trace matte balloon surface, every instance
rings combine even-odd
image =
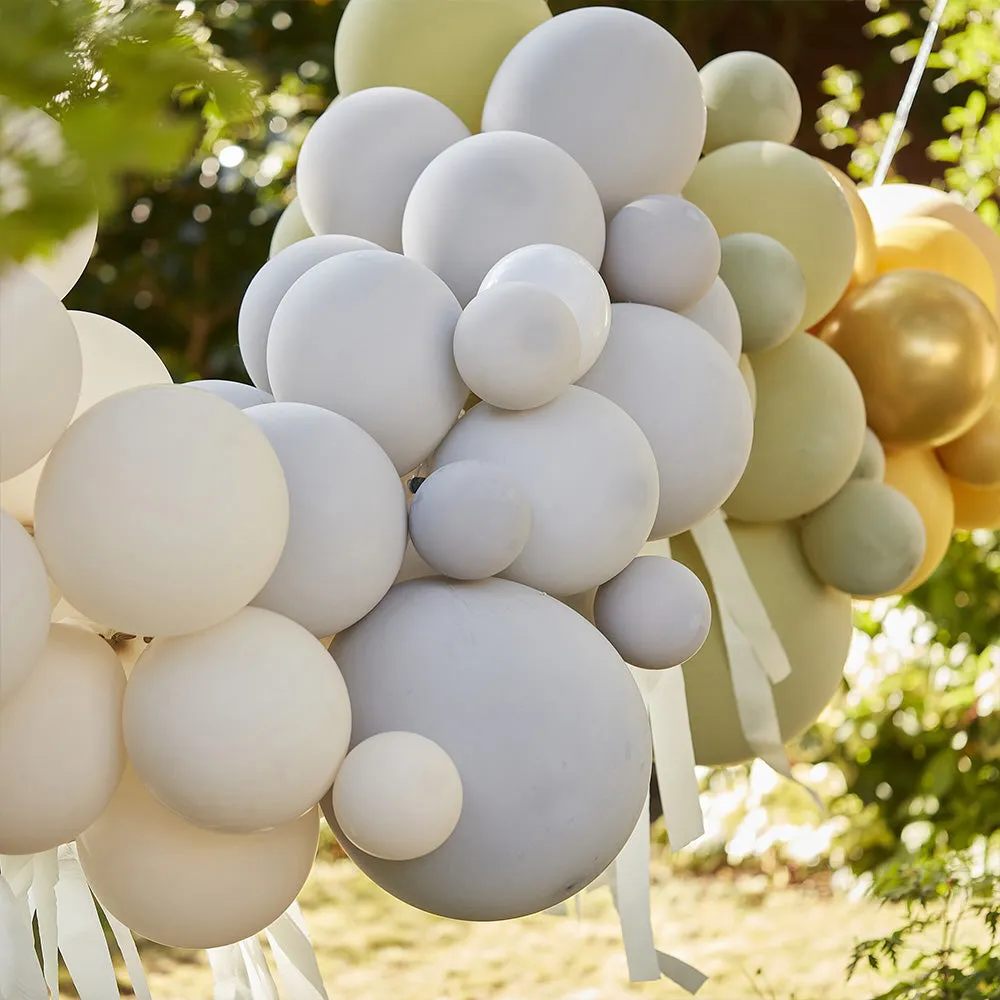
[[[83,274],[94,250],[98,231],[98,220],[96,213],[89,221],[68,235],[49,255],[32,257],[24,262],[23,267],[38,278],[54,292],[59,299],[63,299],[77,283]]]
[[[511,251],[533,244],[557,244],[578,252],[596,268],[600,266],[605,246],[605,222],[597,192],[579,163],[556,145],[536,136],[515,132],[492,132],[472,136],[448,148],[430,164],[414,185],[403,217],[402,236],[404,253],[430,268],[447,283],[464,307],[476,294],[490,269]]]
[[[984,488],[1000,487],[1000,400],[995,400],[980,420],[961,436],[938,449],[938,459],[949,476],[969,485]]]
[[[614,304],[611,333],[603,354],[580,383],[618,404],[636,421],[654,449],[659,477],[659,506],[651,537],[660,538],[683,532],[718,508],[730,494],[743,473],[751,447],[753,421],[749,396],[738,368],[710,335],[687,319],[655,307],[631,304]]]
[[[95,621],[138,636],[176,635],[204,629],[234,614],[255,596],[278,564],[288,529],[288,495],[280,463],[266,438],[241,411],[212,395],[182,386],[149,386],[118,394],[100,402],[75,421],[50,456],[38,487],[35,536],[47,568],[68,602]]]
[[[115,791],[126,763],[122,739],[121,712],[126,679],[119,661],[105,640],[91,631],[75,625],[54,624],[37,663],[0,710],[0,853],[7,854],[35,854],[72,841],[100,815]]]
[[[973,487],[956,480],[950,480],[955,513],[955,528],[959,530],[995,530],[1000,527],[1000,488],[984,489]]]
[[[195,380],[183,384],[189,387],[210,393],[236,406],[241,409],[245,409],[274,401],[272,396],[267,392],[254,386],[239,382],[224,380]]]
[[[752,525],[733,523],[729,524],[743,560],[793,667],[790,676],[773,687],[781,737],[788,742],[813,723],[838,691],[853,634],[851,598],[820,583],[809,568],[803,556],[796,524]],[[715,595],[702,559],[689,534],[671,541],[675,557],[690,567],[708,588],[712,603],[712,627],[703,648],[683,666],[695,757],[699,765],[714,766],[743,762],[755,756],[743,734],[736,703]]]
[[[622,660],[607,641],[584,618],[554,599],[506,580],[471,583],[419,580],[396,587],[369,617],[334,640],[331,651],[344,673],[354,710],[353,746],[379,733],[402,730],[432,739],[451,757],[461,776],[464,795],[460,823],[442,847],[425,857],[401,863],[376,860],[341,838],[342,844],[361,869],[386,890],[416,907],[460,920],[502,920],[546,909],[593,881],[615,857],[632,831],[648,790],[651,752],[649,730],[641,697]],[[327,797],[323,809],[340,837]]]
[[[885,473],[886,463],[885,451],[877,436],[870,428],[866,428],[864,441],[861,454],[855,467],[852,478],[868,480],[883,481]]]
[[[757,400],[757,393],[756,380],[750,360],[746,355],[740,355],[738,363],[739,370],[744,380],[750,400],[752,411],[756,414]]]
[[[779,347],[755,356],[752,363],[757,389],[753,444],[745,473],[726,504],[727,514],[740,520],[758,522],[784,521],[803,516],[831,499],[850,478],[861,454],[865,435],[865,406],[856,381],[842,358],[820,341],[806,333],[797,333]]]
[[[551,403],[530,411],[505,411],[481,403],[472,408],[447,437],[434,458],[435,469],[456,461],[471,459],[494,464],[507,474],[528,499],[532,517],[531,531],[524,549],[504,575],[553,595],[574,594],[603,583],[621,571],[639,551],[652,529],[659,495],[655,457],[642,431],[630,416],[603,396],[573,385]]]
[[[850,205],[838,184],[816,159],[797,149],[774,142],[741,142],[712,152],[699,163],[683,194],[707,214],[721,238],[736,233],[758,232],[774,238],[794,255],[806,277],[807,303],[802,323],[806,329],[824,317],[840,299],[852,276],[856,246],[856,233]]]
[[[129,767],[107,809],[77,841],[81,865],[98,902],[136,934],[168,947],[194,949],[221,947],[257,934],[281,916],[299,894],[313,865],[319,834],[319,809],[313,809],[291,823],[263,833],[235,835],[209,831],[192,826],[157,802]]]
[[[292,199],[279,216],[273,233],[269,249],[269,258],[272,258],[291,245],[315,235],[306,222],[298,197]]]
[[[738,361],[742,352],[743,338],[739,312],[731,294],[721,278],[716,278],[706,295],[693,305],[681,312],[684,317],[689,319],[707,331],[719,342],[734,361]]]
[[[281,302],[273,320],[268,341],[268,370],[276,400],[309,403],[335,411],[358,424],[378,442],[401,475],[415,469],[437,446],[460,413],[468,393],[455,366],[452,337],[462,309],[439,277],[416,261],[382,251],[361,251],[322,262],[303,276]]]
[[[493,79],[483,115],[484,131],[515,130],[545,137],[567,151],[593,179],[609,219],[626,204],[649,194],[677,194],[691,176],[700,155],[705,133],[705,104],[696,67],[677,39],[653,21],[628,10],[601,7],[569,10],[536,29],[515,47]]]
[[[819,160],[822,165],[838,184],[846,198],[851,209],[856,231],[856,246],[851,286],[866,284],[874,278],[877,272],[877,251],[875,227],[857,185],[847,174],[825,161]]]

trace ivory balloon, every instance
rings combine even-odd
[[[1000,488],[1000,400],[994,400],[984,415],[964,434],[938,449],[937,456],[946,473],[952,478],[969,485],[981,488]]]
[[[546,137],[570,154],[592,178],[609,219],[629,202],[651,194],[678,194],[696,166],[705,135],[705,103],[696,67],[680,43],[657,23],[631,11],[602,6],[566,11],[526,36],[512,51],[493,78],[483,115],[483,131],[513,130]]]
[[[289,824],[261,833],[236,835],[203,830],[189,824],[155,800],[129,766],[107,809],[77,840],[80,861],[89,884],[101,905],[138,935],[168,947],[197,949],[220,947],[254,936],[280,917],[299,894],[313,864],[319,835],[319,811],[313,808]]]
[[[323,261],[352,251],[380,249],[376,244],[353,235],[325,235],[306,238],[276,255],[259,270],[248,287],[241,304],[238,319],[238,336],[241,356],[248,374],[256,386],[266,392],[272,393],[267,368],[267,347],[270,328],[279,304],[292,285],[310,269]]]
[[[167,639],[155,639],[139,658],[130,676],[123,707],[124,738],[130,762],[141,780],[160,802],[195,826],[231,833],[252,833],[289,823],[312,808],[328,790],[348,749],[352,715],[346,688],[335,663],[319,641],[290,619],[260,608],[247,608],[202,633]]]
[[[736,233],[757,232],[771,237],[786,247],[798,261],[807,282],[807,303],[801,326],[810,327],[828,313],[840,299],[852,276],[856,244],[855,226],[850,206],[839,185],[815,158],[788,145],[766,142],[743,142],[718,149],[701,160],[682,194],[707,214],[721,238]]]
[[[468,392],[456,369],[453,350],[454,331],[462,309],[442,280],[417,261],[381,251],[359,251],[324,261],[305,274],[283,298],[272,321],[267,348],[268,371],[275,397],[278,401],[311,403],[334,411],[357,423],[379,443],[401,475],[415,469],[440,442],[461,411]]]
[[[455,329],[454,348],[456,365],[464,383],[481,399],[495,406],[511,410],[531,409],[551,401],[572,382],[579,367],[581,339],[579,327],[569,307],[553,292],[525,282],[504,282],[479,293],[465,308]]]
[[[771,349],[782,343],[800,328],[806,305],[806,282],[801,268],[793,255],[778,241],[759,233],[732,234],[721,241],[722,253],[719,275],[736,303],[742,332],[742,350],[749,354]]]
[[[284,249],[300,241],[315,235],[306,222],[299,200],[296,196],[289,203],[279,216],[272,237],[269,250],[269,258],[273,258]]]
[[[926,533],[920,513],[904,494],[877,481],[852,479],[833,499],[805,518],[802,527],[803,553],[811,568],[824,583],[857,598],[868,599],[894,593],[909,580],[921,564],[926,551]]]
[[[643,555],[638,557],[619,575],[597,589],[593,612],[595,624],[628,663],[644,669],[655,670],[677,666],[693,656],[705,641],[711,624],[711,609],[707,592],[699,579],[683,564],[659,555]]]
[[[288,494],[278,458],[264,436],[241,411],[212,395],[182,386],[143,386],[101,401],[76,420],[51,454],[39,484],[34,535],[50,574],[70,604],[94,620],[141,637],[186,634],[216,624],[245,606],[267,581],[281,555],[288,529]]]
[[[504,411],[480,402],[462,418],[447,437],[434,457],[435,469],[460,460],[478,460],[498,466],[526,496],[531,508],[531,530],[523,551],[504,573],[507,577],[554,595],[575,594],[604,582],[622,570],[642,547],[654,522],[658,497],[656,462],[648,441],[632,417],[606,398],[579,386],[572,386],[550,403],[529,411]]]
[[[818,161],[835,180],[846,198],[851,209],[856,233],[856,244],[851,287],[867,284],[877,273],[877,249],[875,228],[868,210],[855,182],[844,172],[823,160]]]
[[[12,516],[0,509],[0,705],[10,698],[29,675],[38,660],[48,636],[51,604],[49,582],[44,564],[30,536]]]
[[[971,238],[949,223],[936,218],[919,217],[905,220],[877,235],[877,262],[879,274],[899,270],[927,270],[951,278],[968,289],[992,310],[996,301],[997,290],[989,263],[984,255]]]
[[[113,795],[126,763],[122,740],[121,711],[126,679],[117,657],[103,638],[80,626],[57,623],[50,628],[47,642],[35,666],[0,710],[0,853],[23,854],[43,852],[72,841],[99,816]]]
[[[625,205],[609,222],[606,252],[602,272],[612,297],[616,302],[635,302],[680,312],[693,306],[708,293],[719,273],[720,261],[720,240],[706,215],[677,195],[650,195]]]
[[[738,362],[741,355],[743,338],[739,312],[730,292],[722,280],[717,277],[711,286],[707,294],[692,306],[682,311],[681,315],[691,320],[711,334],[723,347],[733,360]]]
[[[898,590],[905,594],[927,580],[943,559],[950,543],[956,520],[956,508],[948,480],[932,452],[920,450],[888,452],[886,459],[885,483],[903,493],[918,510],[925,527],[926,545],[924,558],[919,567]]]
[[[555,293],[570,308],[578,324],[580,337],[580,358],[574,381],[582,376],[595,362],[606,342],[611,320],[611,303],[609,293],[599,273],[591,263],[578,253],[568,248],[551,244],[540,244],[522,247],[509,253],[490,269],[480,288],[480,292],[506,282],[526,282]]]
[[[290,497],[289,531],[279,563],[253,603],[294,620],[318,637],[333,635],[365,616],[387,592],[401,566],[406,543],[406,505],[403,488],[390,459],[374,440],[358,426],[339,414],[306,404],[275,403],[246,410],[247,416],[262,430],[280,460]]]
[[[605,247],[605,220],[596,190],[581,166],[558,146],[542,138],[518,132],[493,132],[475,135],[449,147],[430,164],[413,187],[403,216],[402,237],[404,253],[430,268],[444,280],[464,306],[474,297],[490,269],[511,251],[533,244],[557,244],[578,252],[596,268],[600,266]]]
[[[59,299],[64,299],[83,274],[94,251],[98,229],[98,219],[96,213],[88,222],[74,231],[48,255],[29,258],[23,265],[25,269],[38,278],[54,292]]]
[[[955,512],[955,528],[968,531],[980,529],[985,530],[995,530],[1000,528],[1000,488],[980,489],[952,479],[950,483]]]
[[[472,131],[478,131],[489,84],[507,54],[521,38],[552,16],[544,0],[421,0],[419,5],[402,5],[392,0],[354,0],[341,19],[336,38],[335,71],[339,91],[346,96],[369,88],[388,86],[407,87],[431,95],[456,113]]]
[[[267,403],[274,403],[273,396],[255,386],[239,382],[224,380],[194,380],[183,384],[189,387],[210,393],[242,409],[246,409]]]
[[[754,423],[753,445],[745,473],[725,505],[727,513],[738,520],[756,522],[784,521],[803,516],[831,499],[850,478],[863,449],[865,431],[865,407],[857,382],[842,359],[824,343],[805,333],[796,333],[778,348],[754,356],[753,365],[758,400]]]
[[[22,269],[8,267],[0,277],[0,481],[8,480],[30,468],[48,452],[70,422],[79,397],[82,372],[80,348],[72,320],[55,293],[38,278]]]
[[[333,784],[331,802],[338,826],[353,845],[372,857],[390,861],[408,861],[428,855],[447,841],[460,820],[463,795],[461,776],[450,756],[435,742],[413,732],[383,732],[363,740],[348,754]]]
[[[852,474],[852,478],[865,480],[884,481],[886,462],[886,456],[884,448],[878,438],[870,428],[866,428],[864,442],[861,455]]]
[[[738,368],[744,380],[751,403],[751,408],[754,414],[756,413],[757,403],[757,387],[752,365],[749,358],[745,355],[740,354]]]
[[[460,920],[503,920],[542,910],[572,895],[606,869],[630,835],[647,793],[650,770],[650,736],[642,700],[624,664],[609,642],[582,617],[553,598],[503,579],[470,583],[420,579],[396,587],[370,616],[334,640],[331,651],[343,671],[354,710],[353,746],[383,732],[414,732],[438,744],[456,765],[463,785],[462,815],[452,835],[436,851],[412,861],[386,862],[368,855],[343,838],[327,797],[322,807],[348,854],[379,885],[413,906]]]
[[[296,185],[305,218],[314,232],[348,234],[368,240],[392,252],[402,252],[401,231],[403,212],[414,183],[426,167],[443,150],[470,135],[470,131],[448,107],[424,93],[399,87],[377,87],[351,94],[330,107],[316,120],[303,141],[296,169]]]
[[[819,336],[843,357],[855,375],[864,395],[869,424],[886,446],[902,448],[936,446],[954,439],[973,426],[985,413],[994,398],[1000,370],[1000,329],[986,306],[964,287],[947,277],[926,271],[897,271],[880,276],[869,285],[852,293],[840,304],[819,332]]]
[[[796,524],[729,524],[740,553],[793,667],[790,676],[773,687],[781,738],[788,742],[814,722],[839,688],[853,633],[851,598],[820,583],[805,562]],[[704,646],[683,666],[687,699],[697,764],[708,767],[742,762],[755,756],[742,732],[714,593],[702,557],[688,534],[671,540],[674,557],[689,566],[706,586],[712,601],[712,626]]]
[[[650,537],[663,538],[685,531],[718,508],[730,494],[746,468],[753,432],[752,410],[746,387],[738,368],[714,339],[688,319],[654,307],[634,304],[614,304],[611,334],[603,354],[580,383],[620,405],[638,424],[654,449],[659,479],[659,506]]]
[[[750,51],[737,51],[724,54],[708,62],[699,72],[708,113],[704,152],[709,153],[720,147],[751,140],[767,140],[788,144],[793,143],[801,122],[802,108],[797,86],[791,76],[779,63],[762,53]]]

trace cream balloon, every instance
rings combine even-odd
[[[246,608],[222,623],[200,633],[169,639],[154,639],[138,660],[129,679],[123,710],[124,737],[129,759],[140,779],[159,801],[189,822],[203,828],[232,833],[252,833],[289,823],[312,808],[329,788],[348,749],[351,725],[350,705],[344,681],[323,645],[294,621],[261,608]]]
[[[581,166],[559,146],[533,135],[510,131],[478,134],[450,146],[429,165],[414,185],[403,216],[402,237],[404,253],[430,268],[446,282],[464,307],[476,294],[490,269],[511,251],[533,244],[557,244],[578,252],[595,267],[599,267],[605,250],[605,219],[596,190]]]
[[[97,634],[78,625],[54,624],[38,661],[0,712],[0,854],[28,854],[42,852],[72,841],[98,817],[114,794],[126,763],[122,739],[121,712],[126,677],[111,647]]]
[[[750,400],[753,413],[756,414],[757,402],[757,391],[756,380],[750,360],[746,355],[740,355],[738,363],[739,370],[744,380]]]
[[[254,936],[280,917],[297,897],[312,867],[319,836],[319,811],[314,808],[289,824],[262,833],[235,835],[203,830],[192,826],[157,802],[142,784],[132,768],[127,768],[119,787],[102,815],[77,839],[80,861],[90,887],[102,906],[136,934],[168,947],[194,949],[221,947]]]
[[[24,262],[23,267],[38,278],[54,292],[59,299],[64,299],[69,292],[77,283],[83,274],[94,251],[98,229],[98,219],[96,213],[88,222],[72,232],[48,255],[32,257]]]
[[[509,578],[554,595],[572,595],[604,582],[622,570],[639,551],[650,532],[656,512],[658,496],[656,462],[649,444],[634,420],[606,398],[578,386],[572,386],[550,403],[529,411],[504,411],[480,402],[457,423],[433,458],[435,469],[462,460],[477,460],[497,465],[526,496],[531,507],[531,530],[524,550],[504,573]]]
[[[720,241],[708,217],[698,208],[677,195],[650,195],[632,202],[622,208],[609,223],[606,250],[602,271],[613,301],[641,303],[679,312],[694,306],[709,293],[720,271]]]
[[[876,435],[870,428],[866,428],[861,455],[852,474],[852,478],[866,480],[872,480],[880,482],[884,480],[886,468],[886,456],[884,448]]]
[[[70,315],[52,290],[38,278],[22,269],[9,267],[0,274],[0,481],[9,480],[28,469],[45,456],[70,422],[79,397],[82,374],[80,345]]]
[[[537,28],[516,45],[493,78],[483,115],[483,131],[512,130],[531,133],[551,140],[575,158],[593,180],[609,218],[630,202],[650,194],[677,194],[695,169],[705,136],[706,112],[698,71],[681,44],[659,24],[632,11],[599,7],[567,11]]]
[[[490,269],[480,288],[480,293],[500,284],[511,282],[526,282],[555,293],[570,308],[578,324],[580,337],[580,358],[574,381],[580,378],[595,362],[606,342],[611,320],[611,303],[608,291],[599,273],[589,261],[578,253],[568,248],[551,244],[539,244],[522,247],[509,253]]]
[[[239,382],[224,380],[194,380],[183,384],[189,387],[212,394],[242,409],[247,409],[255,406],[274,402],[273,398],[270,394],[255,386]]]
[[[444,844],[454,831],[461,817],[463,793],[461,776],[450,756],[435,741],[411,732],[385,732],[370,737],[357,744],[346,757],[333,785],[331,803],[338,825],[352,844],[374,858],[392,861],[408,861],[428,855]]]
[[[303,403],[273,403],[245,411],[270,442],[281,463],[290,497],[289,533],[278,565],[252,603],[290,618],[318,637],[330,636],[355,623],[376,606],[392,584],[402,562],[407,538],[406,504],[403,487],[388,456],[363,429],[338,414]]]
[[[656,460],[660,485],[658,510],[650,538],[659,539],[685,531],[717,509],[727,499],[742,475],[750,452],[753,429],[752,408],[743,378],[722,347],[702,329],[679,315],[647,305],[614,304],[611,333],[601,357],[580,383],[620,405],[637,423],[651,444]]]
[[[178,635],[208,627],[234,614],[257,594],[278,563],[288,531],[288,494],[279,461],[266,438],[240,410],[212,395],[182,386],[145,386],[104,399],[75,421],[50,456],[38,487],[34,536],[51,576],[69,602],[95,621],[138,636]]]
[[[0,705],[10,698],[29,675],[38,660],[47,639],[51,607],[50,585],[44,564],[30,536],[12,516],[0,509]]]
[[[415,469],[441,441],[463,408],[468,392],[455,366],[452,338],[462,309],[441,278],[414,260],[381,251],[359,251],[324,261],[305,274],[282,299],[269,330],[266,365],[277,401],[311,403],[340,413],[369,433],[386,452],[401,475]]]
[[[296,196],[289,203],[279,216],[273,232],[269,250],[269,258],[272,258],[291,245],[315,235],[306,222],[299,200]]]
[[[311,127],[302,145],[296,169],[296,185],[304,216],[314,232],[346,234],[364,238],[392,252],[402,252],[401,228],[405,204],[418,177],[435,157],[454,143],[469,137],[470,131],[448,107],[424,93],[399,87],[376,87],[351,94],[326,110]]]
[[[684,317],[692,321],[707,331],[719,342],[734,361],[739,361],[742,351],[743,337],[739,312],[732,295],[722,280],[717,277],[706,295],[693,305],[681,312]]]

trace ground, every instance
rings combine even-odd
[[[630,987],[616,922],[607,889],[589,896],[580,919],[544,916],[491,925],[464,924],[428,916],[396,901],[367,880],[347,860],[319,861],[301,899],[331,1000],[638,1000],[642,998],[677,1000],[686,995],[666,981]],[[870,903],[806,887],[766,888],[757,880],[710,879],[672,876],[664,866],[654,867],[654,923],[658,946],[711,975],[698,1000],[864,1000],[875,993],[876,980],[860,976],[846,983],[845,970],[854,941],[881,933],[893,925],[894,915]],[[212,1000],[212,984],[204,953],[177,953],[149,945],[143,950],[154,1000]]]

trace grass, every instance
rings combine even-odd
[[[319,861],[301,899],[330,996],[336,1000],[635,1000],[648,997],[675,1000],[687,995],[668,982],[629,986],[615,915],[606,889],[587,897],[580,919],[543,916],[496,924],[463,924],[426,915],[393,899],[370,882],[345,860]],[[698,1000],[861,1000],[874,994],[876,982],[861,975],[847,984],[844,973],[854,941],[881,933],[893,926],[894,914],[866,901],[857,902],[815,888],[766,886],[760,879],[674,877],[662,866],[654,868],[654,924],[658,946],[711,975]],[[212,1000],[212,983],[204,953],[178,952],[146,944],[143,952],[154,1000]]]

